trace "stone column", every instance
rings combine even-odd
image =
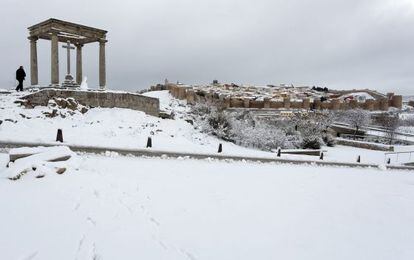
[[[53,33],[51,37],[51,84],[54,85],[58,85],[59,83],[59,62],[58,43],[58,38],[57,33]]]
[[[77,50],[76,54],[76,82],[77,84],[81,84],[83,78],[82,63],[82,49],[83,45],[81,44],[77,44],[76,46]]]
[[[99,85],[101,90],[104,90],[106,87],[106,69],[105,50],[105,43],[108,41],[104,40],[100,40],[99,43]]]
[[[31,80],[31,85],[38,85],[38,71],[37,52],[37,37],[29,37],[30,43],[30,60]]]

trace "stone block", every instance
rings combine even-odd
[[[389,107],[388,100],[387,98],[383,98],[379,100],[379,110],[386,111],[387,111]]]
[[[240,98],[230,98],[230,107],[239,108],[243,108],[244,106],[244,100]]]
[[[264,108],[264,101],[250,100],[250,108]]]
[[[266,108],[266,109],[270,108],[270,98],[264,98],[264,108]]]
[[[333,99],[331,105],[332,103],[332,109],[335,110],[339,110],[341,108],[340,104],[340,100],[336,99]]]
[[[270,101],[270,106],[272,109],[276,109],[283,108],[284,106],[284,102],[280,101]]]
[[[305,109],[310,109],[310,100],[309,98],[305,98],[304,100],[303,98],[302,104],[302,108]]]
[[[250,106],[250,99],[246,98],[245,97],[243,101],[244,107],[245,108],[249,108]]]
[[[291,97],[285,97],[283,100],[284,104],[284,108],[290,108],[290,103],[291,105],[290,98]]]

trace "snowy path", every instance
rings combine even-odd
[[[370,169],[356,169],[247,163],[235,163],[183,160],[142,159],[122,157],[83,156],[80,168],[61,175],[51,175],[42,179],[24,178],[16,183],[0,178],[0,207],[1,211],[0,232],[0,251],[3,259],[233,259],[414,259],[414,225],[414,175],[396,171],[386,172]]]
[[[269,153],[264,156],[256,156],[234,155],[227,153],[196,153],[176,152],[156,150],[150,148],[142,149],[125,149],[113,147],[80,146],[72,145],[67,145],[71,150],[83,154],[97,154],[110,156],[114,154],[119,155],[142,157],[153,157],[187,159],[213,159],[231,161],[248,161],[264,163],[274,163],[287,164],[306,165],[310,164],[314,165],[323,166],[369,168],[377,168],[385,170],[407,170],[414,171],[414,167],[401,165],[399,164],[404,158],[397,160],[393,157],[392,159],[393,163],[387,165],[385,161],[378,161],[378,163],[367,163],[371,157],[365,157],[366,153],[364,153],[363,161],[358,163],[354,161],[348,161],[353,157],[349,153],[345,153],[346,149],[342,148],[343,157],[339,161],[335,160],[338,154],[334,154],[334,156],[327,156],[328,152],[324,149],[325,159],[321,160],[318,156],[296,155],[288,154],[283,154],[278,158],[275,153]],[[42,147],[49,146],[54,147],[62,143],[51,143],[47,144],[39,143],[34,143],[4,142],[0,141],[0,149],[5,150],[17,147]],[[330,152],[335,151],[334,148],[329,148]],[[373,150],[369,155],[374,154]],[[355,148],[351,150],[355,153]],[[377,159],[378,154],[375,154]]]

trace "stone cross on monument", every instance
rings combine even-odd
[[[67,49],[67,75],[66,77],[70,76],[73,80],[73,77],[71,76],[70,67],[70,51],[71,49],[75,49],[75,47],[72,47],[70,43],[70,41],[68,41],[66,46],[64,46],[62,47]]]
[[[70,68],[71,68],[70,63],[70,50],[76,48],[71,46],[70,41],[67,41],[67,42],[66,46],[62,46],[62,47],[67,49],[67,74],[63,83],[62,84],[63,87],[79,87],[79,86],[74,80],[73,76],[71,75]]]

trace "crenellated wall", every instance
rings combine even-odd
[[[168,88],[172,96],[178,99],[185,100],[190,104],[201,103],[205,103],[205,102],[218,104],[225,108],[266,108],[277,109],[281,108],[288,109],[308,109],[325,110],[346,110],[359,108],[372,111],[377,110],[387,111],[391,107],[402,108],[402,96],[391,93],[386,96],[383,96],[376,94],[377,99],[374,100],[370,99],[363,103],[359,102],[356,100],[351,100],[348,102],[343,102],[338,99],[333,99],[322,102],[318,100],[311,102],[310,98],[304,98],[302,101],[292,100],[288,97],[284,97],[283,100],[273,100],[269,98],[265,98],[262,100],[256,100],[250,97],[231,97],[224,94],[217,93],[212,90],[208,92],[204,90],[195,90],[191,87],[169,84]],[[372,91],[370,93],[377,93]]]

